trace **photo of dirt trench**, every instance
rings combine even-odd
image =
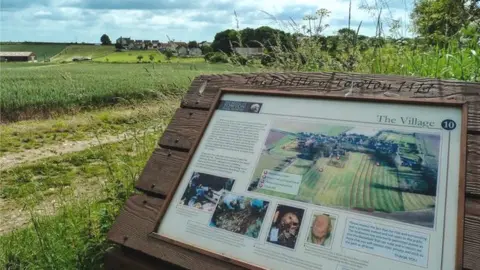
[[[242,235],[248,236],[254,238],[258,238],[263,221],[269,205],[269,202],[259,199],[236,195],[231,193],[225,193],[220,199],[218,204],[211,219],[210,226],[222,229]]]

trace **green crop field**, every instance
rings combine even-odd
[[[50,60],[56,62],[60,62],[64,61],[68,62],[72,61],[72,58],[77,57],[89,57],[93,59],[100,58],[115,52],[114,46],[108,46],[86,45],[72,45],[67,47],[57,55]]]
[[[184,93],[194,78],[200,74],[213,73],[252,71],[255,70],[247,67],[234,67],[229,65],[204,63],[198,64],[179,64],[175,63],[155,64],[118,64],[96,63],[76,63],[59,65],[33,66],[19,68],[16,63],[1,64],[2,78],[0,82],[1,112],[3,119],[14,119],[42,114],[52,111],[62,111],[86,107],[98,107],[130,99],[137,100],[145,100],[163,95],[178,95]]]
[[[47,60],[52,57],[61,52],[65,48],[67,47],[67,44],[0,44],[0,51],[30,51],[35,53],[38,61],[42,61]]]
[[[154,54],[155,60],[153,61],[157,62],[158,60],[165,61],[164,57],[159,51],[155,50],[130,50],[132,51],[118,52],[113,52],[105,56],[93,60],[99,62],[129,63],[133,63],[138,62],[137,56],[141,56],[143,57],[142,61],[149,62],[149,56]]]
[[[150,55],[154,56],[153,62],[160,63],[166,62],[175,63],[204,63],[205,61],[203,57],[191,58],[186,58],[172,57],[169,62],[164,55],[157,50],[129,50],[131,51],[117,52],[113,52],[107,55],[97,58],[93,59],[94,61],[99,62],[122,63],[135,63],[139,61],[137,56],[142,56],[142,62],[150,62]]]

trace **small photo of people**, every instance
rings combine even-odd
[[[318,214],[313,215],[312,222],[308,236],[307,243],[329,248],[331,246],[333,235],[333,230],[335,226],[336,218],[337,217],[324,213]]]
[[[213,214],[210,222],[210,226],[227,230],[228,231],[236,233],[254,238],[258,238],[263,221],[269,205],[269,202],[260,199],[237,195],[232,193],[225,192],[221,198]]]
[[[197,172],[193,172],[190,179],[187,187],[180,201],[179,205],[184,205],[209,212],[213,212],[218,201],[225,191],[231,191],[234,184],[235,180],[233,179]]]
[[[304,214],[304,209],[279,204],[281,205],[278,205],[273,218],[272,224],[267,237],[267,242],[279,245],[285,247],[289,248],[294,249],[297,241],[299,232]]]

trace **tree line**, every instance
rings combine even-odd
[[[230,55],[234,54],[234,48],[239,47],[262,48],[264,53],[268,54],[279,48],[283,50],[295,50],[306,39],[314,43],[317,48],[332,54],[353,48],[357,51],[362,51],[383,46],[387,44],[394,44],[409,45],[413,48],[424,46],[447,46],[452,38],[463,39],[478,39],[480,31],[480,0],[439,0],[435,1],[425,0],[417,0],[410,16],[416,36],[412,38],[400,37],[393,34],[385,35],[381,29],[382,23],[379,18],[376,35],[372,37],[359,34],[361,23],[355,30],[350,26],[341,29],[332,35],[323,35],[324,30],[329,27],[324,21],[331,13],[326,9],[317,10],[313,15],[308,15],[303,18],[305,24],[292,33],[266,26],[255,28],[247,28],[239,30],[229,29],[216,33],[211,46],[207,45],[200,46],[197,41],[188,41],[187,48],[200,48],[204,55],[213,52],[220,52]],[[105,33],[101,38],[102,45],[111,45],[112,41]],[[392,34],[400,25],[394,20],[390,30]]]
[[[247,28],[241,30],[229,29],[217,33],[212,44],[213,51],[232,54],[235,47],[250,47],[254,48],[263,47],[267,53],[274,48],[280,46],[287,50],[296,48],[303,38],[315,41],[322,51],[335,52],[353,46],[362,52],[369,48],[383,46],[389,43],[398,43],[415,47],[424,45],[431,46],[446,46],[452,38],[477,39],[480,33],[480,0],[439,0],[435,1],[425,0],[417,0],[410,16],[416,36],[412,38],[400,37],[394,34],[399,26],[399,22],[394,20],[390,30],[392,35],[385,35],[381,29],[382,25],[380,18],[377,24],[377,32],[375,36],[371,37],[359,34],[360,24],[357,29],[352,29],[350,25],[337,31],[334,35],[323,35],[324,30],[330,26],[322,22],[331,14],[327,9],[319,9],[312,15],[308,15],[303,18],[305,24],[292,33],[286,32],[266,26],[262,26],[255,29]]]

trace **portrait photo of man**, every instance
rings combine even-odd
[[[310,231],[307,242],[311,244],[317,245],[325,247],[330,247],[332,242],[334,225],[336,220],[336,218],[328,214],[317,214],[313,216]]]

